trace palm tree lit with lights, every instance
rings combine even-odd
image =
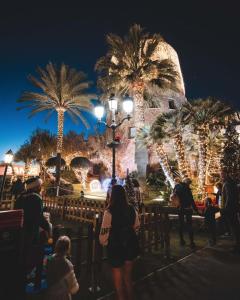
[[[77,124],[78,117],[84,125],[89,129],[89,125],[83,115],[82,111],[90,112],[92,105],[90,100],[96,96],[87,92],[90,82],[86,80],[86,75],[82,72],[76,70],[64,64],[59,67],[50,62],[45,69],[38,67],[37,71],[39,76],[39,79],[31,75],[28,78],[31,83],[37,88],[41,89],[42,93],[36,92],[24,92],[18,101],[18,102],[26,104],[25,105],[17,109],[30,108],[29,118],[36,114],[44,111],[48,111],[46,120],[50,117],[53,112],[57,112],[58,133],[57,138],[57,154],[58,160],[56,171],[56,184],[59,189],[60,178],[61,158],[61,154],[63,146],[63,133],[65,112],[69,114],[73,121]]]
[[[134,119],[134,123],[137,129],[144,127],[144,91],[151,87],[153,85],[157,85],[161,88],[167,88],[175,86],[176,79],[178,75],[173,64],[168,59],[164,59],[161,61],[152,59],[153,55],[156,52],[158,44],[164,40],[159,34],[155,34],[151,35],[143,30],[140,25],[135,24],[129,29],[129,33],[125,36],[123,38],[114,34],[108,34],[106,38],[108,46],[108,51],[106,55],[98,60],[95,67],[99,73],[98,86],[106,93],[119,93],[121,94],[128,93],[133,97],[135,108]]]

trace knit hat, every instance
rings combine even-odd
[[[27,180],[26,179],[25,185],[26,183],[26,190],[29,190],[34,189],[40,187],[43,183],[43,181],[38,177],[34,177],[32,178],[31,178]]]

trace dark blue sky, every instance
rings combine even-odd
[[[50,0],[48,4],[32,1],[28,3],[24,1],[12,1],[7,5],[1,7],[0,18],[0,95],[1,110],[0,131],[0,161],[4,152],[11,148],[15,151],[29,136],[32,131],[38,127],[49,129],[56,134],[56,115],[52,116],[48,123],[44,123],[44,116],[40,115],[29,120],[27,116],[27,111],[16,111],[16,100],[23,91],[31,88],[26,78],[29,73],[34,73],[37,65],[44,66],[50,61],[58,63],[63,62],[71,66],[86,72],[91,80],[96,81],[96,75],[93,70],[96,60],[106,52],[105,35],[109,32],[124,34],[133,23],[138,23],[151,32],[160,32],[178,53],[186,87],[186,96],[191,99],[196,97],[215,96],[229,101],[239,108],[238,96],[239,92],[240,48],[239,39],[240,35],[239,12],[236,1],[226,1],[225,5],[213,0],[211,1],[150,1],[144,1],[142,5],[139,1],[118,2],[114,1],[108,2],[101,1],[85,3],[81,1],[72,2],[68,1],[62,4]],[[76,126],[68,119],[65,125],[65,133],[70,129],[88,134],[80,124]]]

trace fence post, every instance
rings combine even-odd
[[[100,291],[99,283],[99,279],[98,272],[101,267],[99,261],[99,256],[98,258],[99,252],[99,244],[98,239],[100,231],[99,219],[99,215],[97,212],[94,217],[93,231],[92,240],[92,255],[91,274],[91,285],[88,290],[94,294],[95,294]]]
[[[169,214],[168,212],[164,212],[164,233],[163,231],[164,237],[165,252],[165,256],[168,258],[170,258],[170,223]]]

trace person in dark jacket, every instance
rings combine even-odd
[[[205,199],[205,203],[204,216],[205,224],[207,228],[209,239],[209,245],[212,246],[216,245],[216,221],[215,214],[220,210],[215,206],[214,206],[211,198],[207,198]]]
[[[223,183],[222,195],[223,199],[223,207],[222,212],[226,221],[230,225],[232,233],[234,236],[235,242],[234,251],[240,253],[240,225],[238,217],[239,211],[240,213],[239,204],[239,193],[237,184],[230,176],[225,170],[221,172],[221,175]]]
[[[186,178],[181,182],[177,184],[176,185],[173,192],[178,196],[180,204],[179,209],[179,229],[180,243],[183,247],[186,243],[184,239],[183,232],[185,220],[186,218],[186,225],[189,236],[190,242],[190,246],[191,248],[195,248],[194,237],[192,225],[192,214],[194,209],[197,213],[199,211],[198,210],[194,201],[191,189],[190,188],[191,180],[190,178]]]
[[[44,248],[44,244],[41,238],[40,233],[40,227],[45,231],[49,232],[49,225],[43,215],[43,206],[42,199],[40,195],[42,185],[42,181],[39,177],[29,178],[26,182],[26,192],[23,193],[17,198],[15,206],[16,209],[23,209],[24,213],[23,229],[24,239],[23,251],[24,259],[24,276],[26,281],[27,272],[31,270],[31,268],[36,267],[35,286],[36,289],[40,288],[41,282],[41,276],[43,264]]]

